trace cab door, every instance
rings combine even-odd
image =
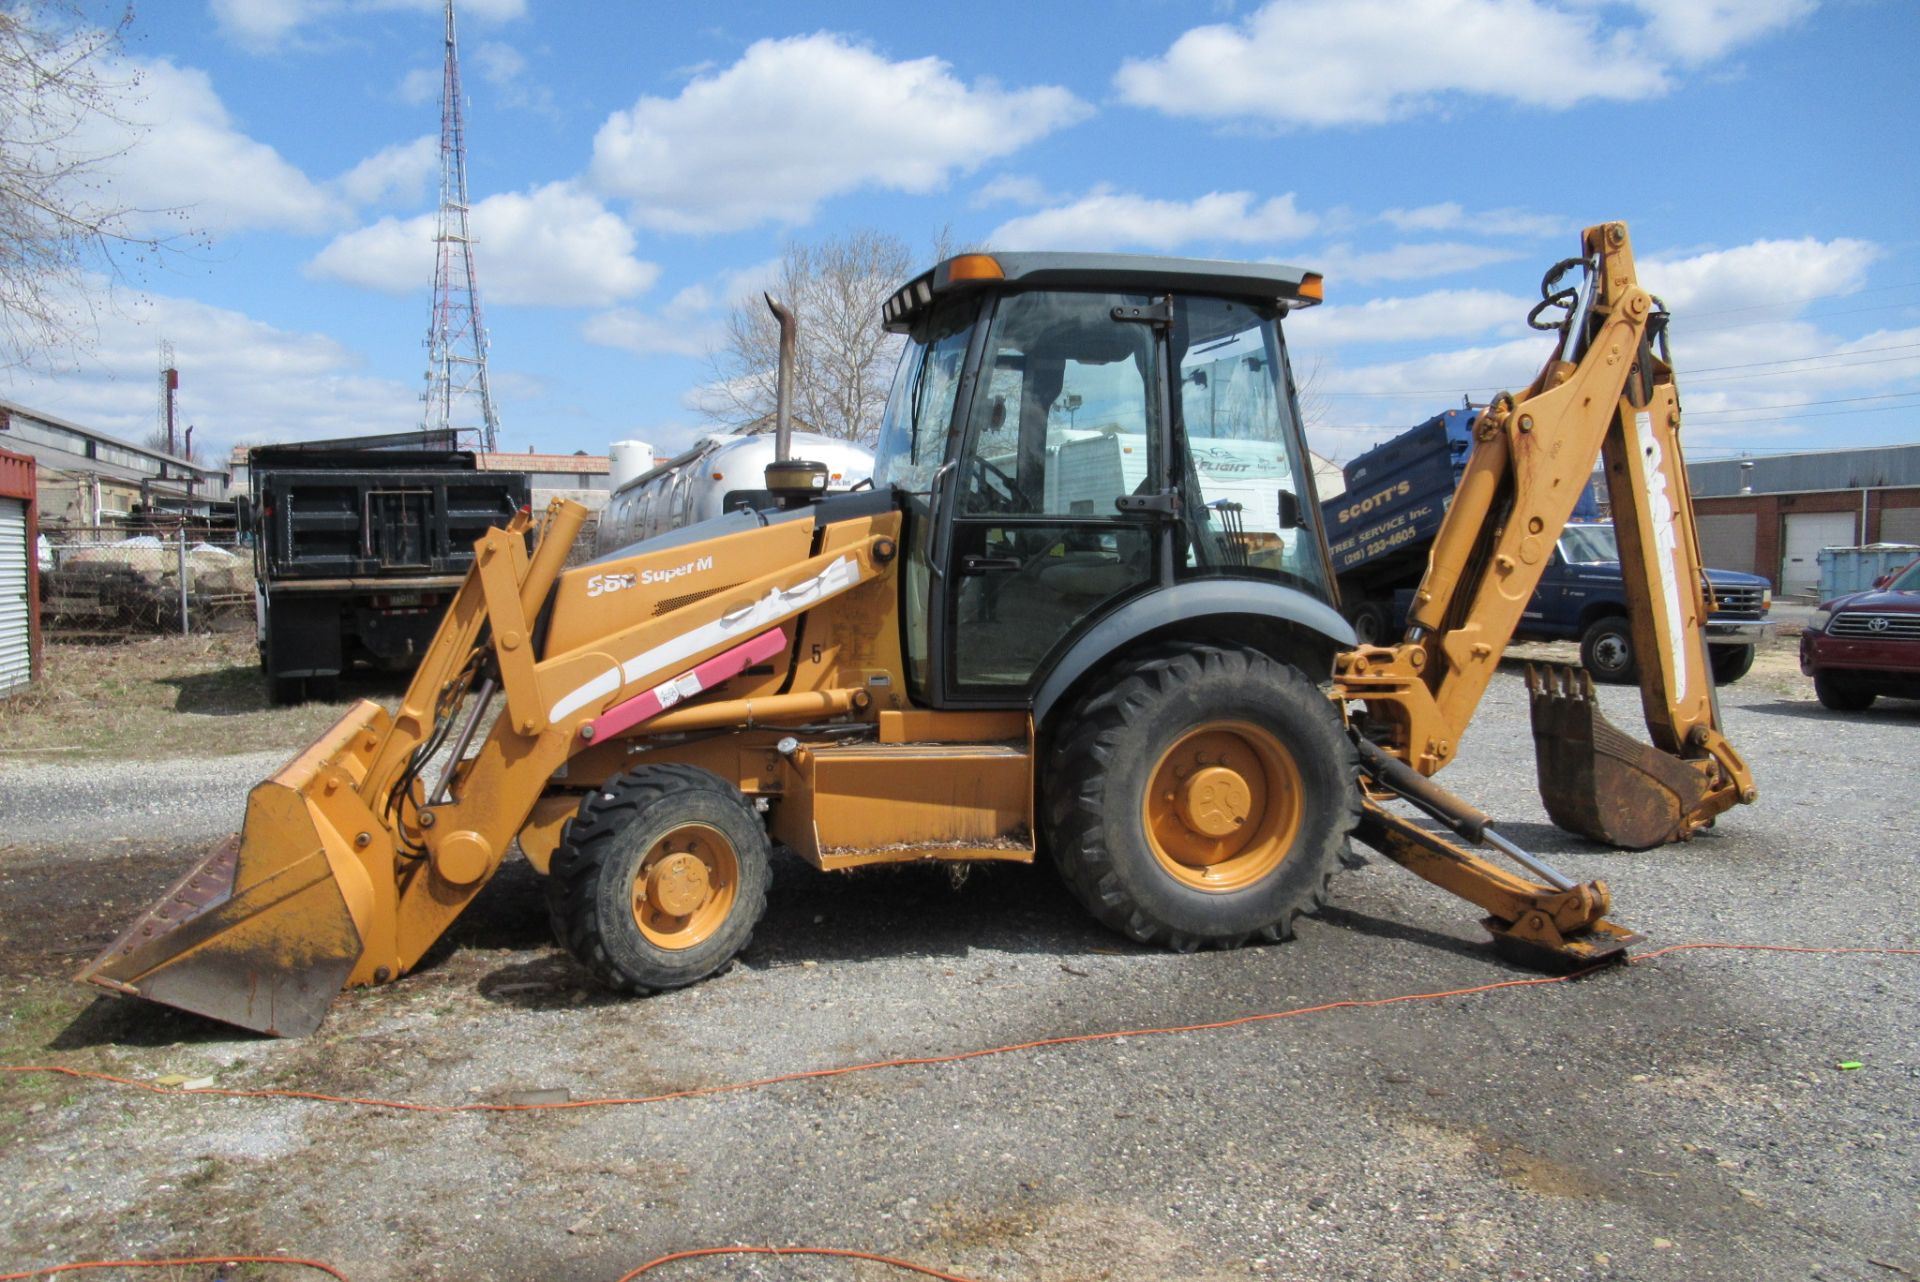
[[[1165,339],[1161,328],[1115,316],[1153,306],[1146,296],[1097,292],[1036,291],[1002,296],[994,306],[953,455],[938,585],[932,595],[941,702],[950,705],[1023,706],[1047,668],[1048,657],[1116,602],[1159,583],[1173,526],[1150,507],[1138,514],[1123,513],[1116,500],[1157,495],[1168,489],[1160,379]]]

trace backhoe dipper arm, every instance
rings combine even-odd
[[[1355,733],[1427,777],[1451,761],[1598,460],[1604,458],[1651,747],[1637,742],[1604,719],[1585,673],[1554,667],[1528,672],[1539,781],[1549,815],[1561,827],[1619,847],[1641,849],[1689,837],[1728,807],[1757,797],[1748,767],[1723,736],[1703,629],[1710,607],[1679,440],[1680,410],[1660,303],[1638,284],[1626,225],[1610,222],[1584,231],[1581,255],[1550,270],[1529,323],[1558,332],[1557,348],[1528,389],[1496,398],[1474,425],[1474,445],[1416,591],[1405,637],[1395,646],[1360,646],[1335,660],[1336,698],[1352,706]],[[1489,908],[1497,936],[1545,913],[1554,926],[1531,941],[1575,957],[1546,936],[1624,935],[1600,919],[1607,903],[1604,885],[1587,882],[1578,913],[1566,885],[1532,887],[1443,837],[1425,833],[1377,804],[1391,796],[1415,797],[1386,768],[1365,769],[1369,799],[1360,837],[1428,879]],[[1578,287],[1560,288],[1561,278],[1577,267],[1584,277]],[[1472,841],[1486,835],[1449,824]],[[1539,319],[1553,308],[1564,309],[1558,321]]]
[[[1679,440],[1679,400],[1664,342],[1665,314],[1637,281],[1625,224],[1609,223],[1585,231],[1582,257],[1559,265],[1544,284],[1542,307],[1565,306],[1557,351],[1524,393],[1500,396],[1475,422],[1475,445],[1430,553],[1429,568],[1414,597],[1407,636],[1393,647],[1360,647],[1336,660],[1336,681],[1344,698],[1364,701],[1366,734],[1421,772],[1430,776],[1450,761],[1536,588],[1596,461],[1604,455],[1649,728],[1660,754],[1686,759],[1707,786],[1668,838],[1683,837],[1753,791],[1749,771],[1722,735],[1702,625],[1710,609]],[[1541,701],[1586,702],[1584,682],[1560,678],[1541,684]],[[1561,274],[1577,265],[1586,275],[1580,289],[1556,290]]]

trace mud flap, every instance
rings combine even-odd
[[[1550,818],[1560,828],[1621,849],[1644,850],[1689,837],[1696,825],[1689,818],[1701,809],[1709,791],[1708,778],[1692,764],[1633,739],[1610,722],[1599,707],[1590,675],[1564,665],[1529,665],[1527,679],[1540,794]]]
[[[350,714],[319,743],[250,794],[244,832],[225,841],[181,879],[76,977],[120,995],[136,996],[268,1034],[300,1037],[315,1031],[360,957],[372,902],[367,876],[348,846],[301,792],[367,723],[367,716]]]

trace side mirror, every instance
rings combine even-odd
[[[1278,493],[1278,524],[1280,529],[1290,529],[1299,528],[1302,524],[1302,515],[1298,498],[1291,490],[1281,489]]]
[[[1874,580],[1872,586],[1876,589],[1881,589],[1885,588],[1892,582],[1894,575],[1890,573],[1879,576]]]

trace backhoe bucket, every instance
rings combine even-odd
[[[297,1037],[314,1031],[360,957],[373,901],[370,881],[352,851],[351,839],[341,836],[303,789],[337,764],[358,735],[377,730],[385,718],[378,706],[363,700],[314,745],[249,794],[243,833],[225,840],[114,941],[77,978],[119,994],[136,996],[261,1032]]]
[[[1706,777],[1687,762],[1633,739],[1610,722],[1599,707],[1590,675],[1562,665],[1528,666],[1527,678],[1540,793],[1551,820],[1563,829],[1621,849],[1643,850],[1686,838],[1694,825],[1687,821],[1705,802],[1709,789]]]

